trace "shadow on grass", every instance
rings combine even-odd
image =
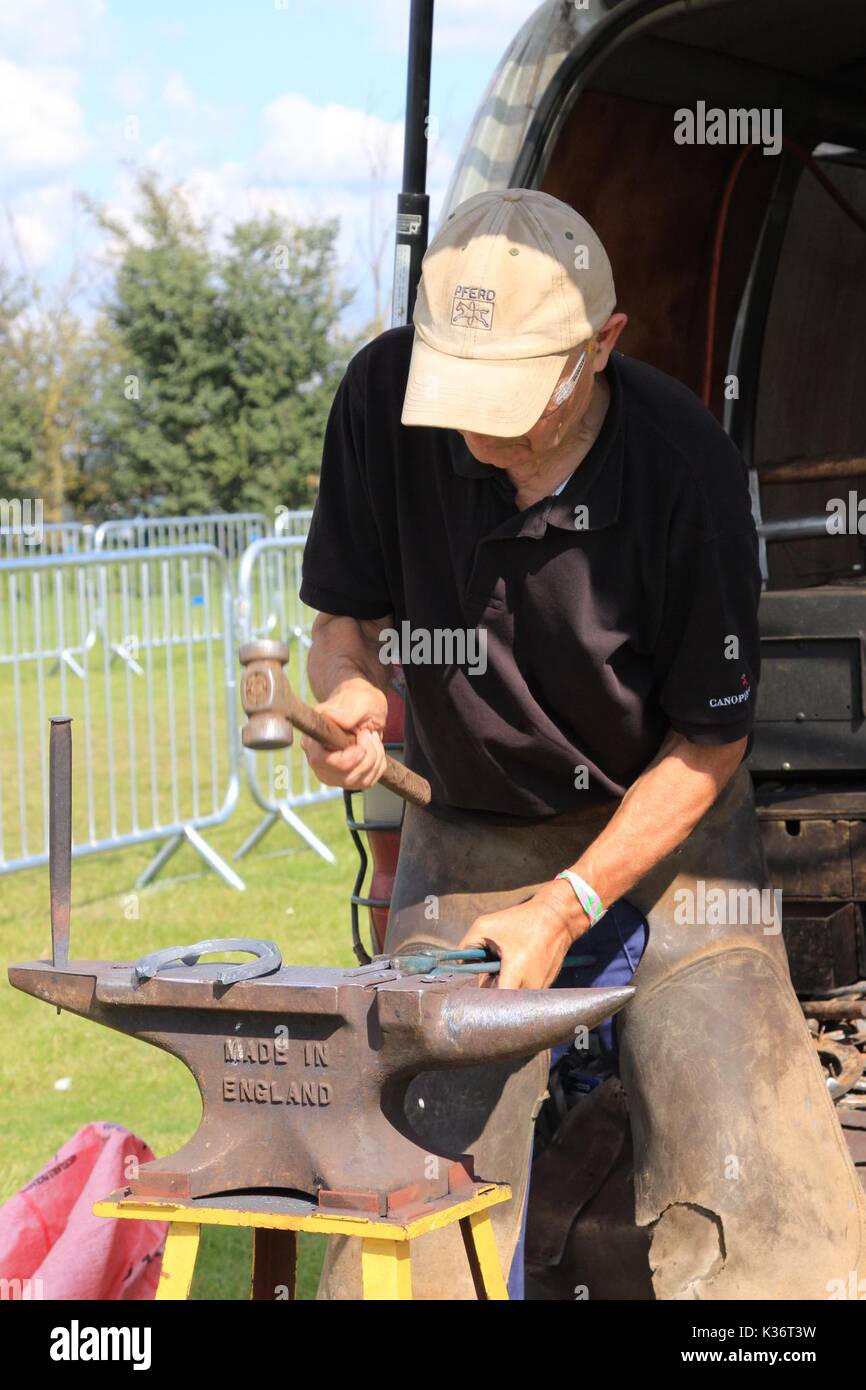
[[[235,1301],[249,1299],[251,1274],[252,1232],[247,1229],[206,1226],[202,1230],[201,1242],[190,1296],[192,1300],[210,1301],[228,1300]],[[297,1300],[312,1301],[315,1297],[326,1246],[326,1237],[302,1233],[299,1240],[298,1279]]]

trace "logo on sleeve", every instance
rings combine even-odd
[[[455,326],[484,329],[491,332],[496,293],[494,289],[459,285],[455,289],[452,304],[451,324]]]
[[[740,704],[748,700],[751,694],[751,689],[748,677],[744,672],[740,678],[741,690],[735,694],[710,698],[708,702],[711,709]]]

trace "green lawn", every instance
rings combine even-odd
[[[38,1171],[80,1126],[98,1119],[122,1124],[142,1137],[158,1156],[173,1152],[194,1132],[200,1112],[197,1090],[191,1076],[176,1058],[68,1014],[61,1014],[7,985],[6,964],[49,955],[48,869],[40,868],[0,877],[0,1007],[4,1019],[0,1059],[0,1199],[9,1196]],[[237,867],[247,886],[243,895],[228,888],[184,845],[153,884],[132,898],[134,880],[152,856],[155,846],[143,846],[78,860],[73,863],[72,957],[130,959],[152,949],[209,936],[252,935],[276,939],[289,964],[354,964],[349,937],[349,895],[357,863],[339,800],[309,808],[302,816],[337,855],[337,866],[325,864],[279,824]],[[192,1297],[202,1299],[248,1297],[250,1233],[205,1228]],[[227,860],[261,816],[246,790],[229,822],[205,836]],[[323,1250],[321,1238],[304,1236],[301,1241],[300,1298],[313,1298]],[[60,1078],[71,1079],[67,1090],[54,1089]]]

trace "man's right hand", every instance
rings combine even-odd
[[[313,739],[303,737],[302,748],[314,773],[322,783],[351,790],[363,790],[378,781],[385,769],[385,754],[382,739],[387,713],[387,698],[384,692],[362,677],[345,680],[334,690],[327,701],[318,704],[314,707],[356,738],[354,745],[340,751],[329,752]]]

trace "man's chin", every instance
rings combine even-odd
[[[524,451],[527,437],[477,437],[464,433],[463,437],[469,451],[477,461],[496,467],[507,467],[512,463],[515,450]]]

